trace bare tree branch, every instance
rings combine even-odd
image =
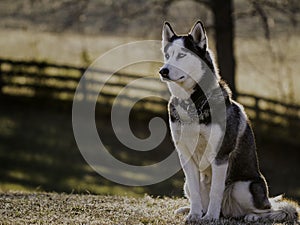
[[[89,3],[89,0],[86,0],[82,1],[78,1],[73,10],[71,15],[70,16],[71,19],[68,20],[66,24],[66,25],[70,27],[71,26],[74,24],[78,23],[80,20],[80,16],[84,14],[84,12],[87,8]],[[74,2],[70,2],[73,4],[74,6]]]
[[[299,14],[300,13],[300,9],[299,0],[254,0],[250,0],[250,2],[253,6],[253,3],[257,5],[264,11],[264,7],[265,9],[266,7],[276,11],[282,14],[287,16],[291,22],[292,22],[293,26],[297,26],[298,22],[297,18],[297,14]]]
[[[257,14],[256,10],[252,9],[249,10],[241,12],[234,12],[234,17],[236,20],[245,18],[249,17],[252,17],[256,15]]]
[[[212,1],[208,0],[194,0],[195,2],[206,5],[207,7],[211,7],[212,5]]]
[[[267,39],[270,40],[270,32],[269,19],[267,14],[263,8],[257,1],[253,0],[251,2],[251,3],[254,8],[257,12],[261,19],[262,24],[264,29],[264,34]]]

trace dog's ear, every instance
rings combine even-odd
[[[201,48],[206,50],[208,44],[207,43],[207,38],[205,29],[201,21],[197,21],[191,30],[189,34],[191,35],[195,43]]]
[[[162,33],[162,37],[163,45],[165,45],[169,42],[170,42],[172,37],[176,35],[171,26],[168,22],[165,22],[163,28]]]

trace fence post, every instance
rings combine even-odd
[[[81,75],[79,81],[81,81],[82,85],[82,89],[81,91],[83,95],[83,99],[86,100],[88,99],[88,93],[86,77],[83,77],[84,73],[85,73],[85,69],[81,68],[80,69],[80,73]]]
[[[255,103],[254,107],[255,111],[255,119],[256,121],[260,121],[260,112],[259,103],[260,99],[257,97],[255,97]]]
[[[2,91],[4,84],[2,70],[2,64],[0,60],[0,96],[4,95],[3,94],[3,89]]]

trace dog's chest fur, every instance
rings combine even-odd
[[[194,161],[200,162],[203,155],[206,149],[211,130],[211,124],[200,123],[198,118],[192,118],[188,111],[183,108],[179,105],[176,106],[169,104],[170,121],[170,125],[172,137],[173,140],[179,153],[180,154],[186,157],[192,157]]]

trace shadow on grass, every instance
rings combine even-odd
[[[38,190],[45,191],[105,194],[114,194],[141,195],[145,193],[152,195],[182,196],[183,176],[181,171],[171,178],[158,184],[144,187],[129,187],[116,184],[105,179],[92,170],[84,160],[77,147],[73,134],[71,119],[71,103],[58,103],[26,99],[2,98],[1,103],[0,120],[0,190],[4,191],[11,190]],[[259,132],[258,143],[258,151],[261,164],[261,168],[269,183],[271,195],[285,193],[289,197],[300,200],[300,190],[299,157],[298,146],[293,145],[276,138],[272,130],[265,132]],[[117,140],[111,127],[109,118],[106,114],[96,113],[97,128],[106,132],[101,132],[101,138],[106,146],[117,159],[135,165],[144,165],[160,161],[168,156],[174,149],[169,136],[154,150],[147,152],[137,152],[126,148]],[[141,137],[149,136],[148,125],[148,120],[152,115],[135,115],[132,124],[133,132]]]
[[[142,194],[146,192],[155,195],[181,195],[182,175],[180,171],[174,178],[162,183],[145,187],[128,187],[111,182],[102,177],[92,170],[82,157],[78,149],[73,135],[70,103],[62,107],[51,102],[39,102],[28,99],[12,99],[1,99],[2,105],[6,105],[0,110],[0,163],[1,167],[0,174],[0,190],[40,190],[44,191],[90,193],[103,194],[122,194],[126,193],[130,195]],[[97,115],[97,128],[106,132],[101,132],[101,138],[106,146],[117,159],[136,165],[149,164],[159,161],[168,156],[174,149],[170,140],[167,137],[158,148],[149,152],[138,152],[125,148],[116,138],[106,116]],[[141,136],[148,136],[148,122],[144,125],[137,125],[133,131]],[[136,124],[142,124],[138,120]]]

